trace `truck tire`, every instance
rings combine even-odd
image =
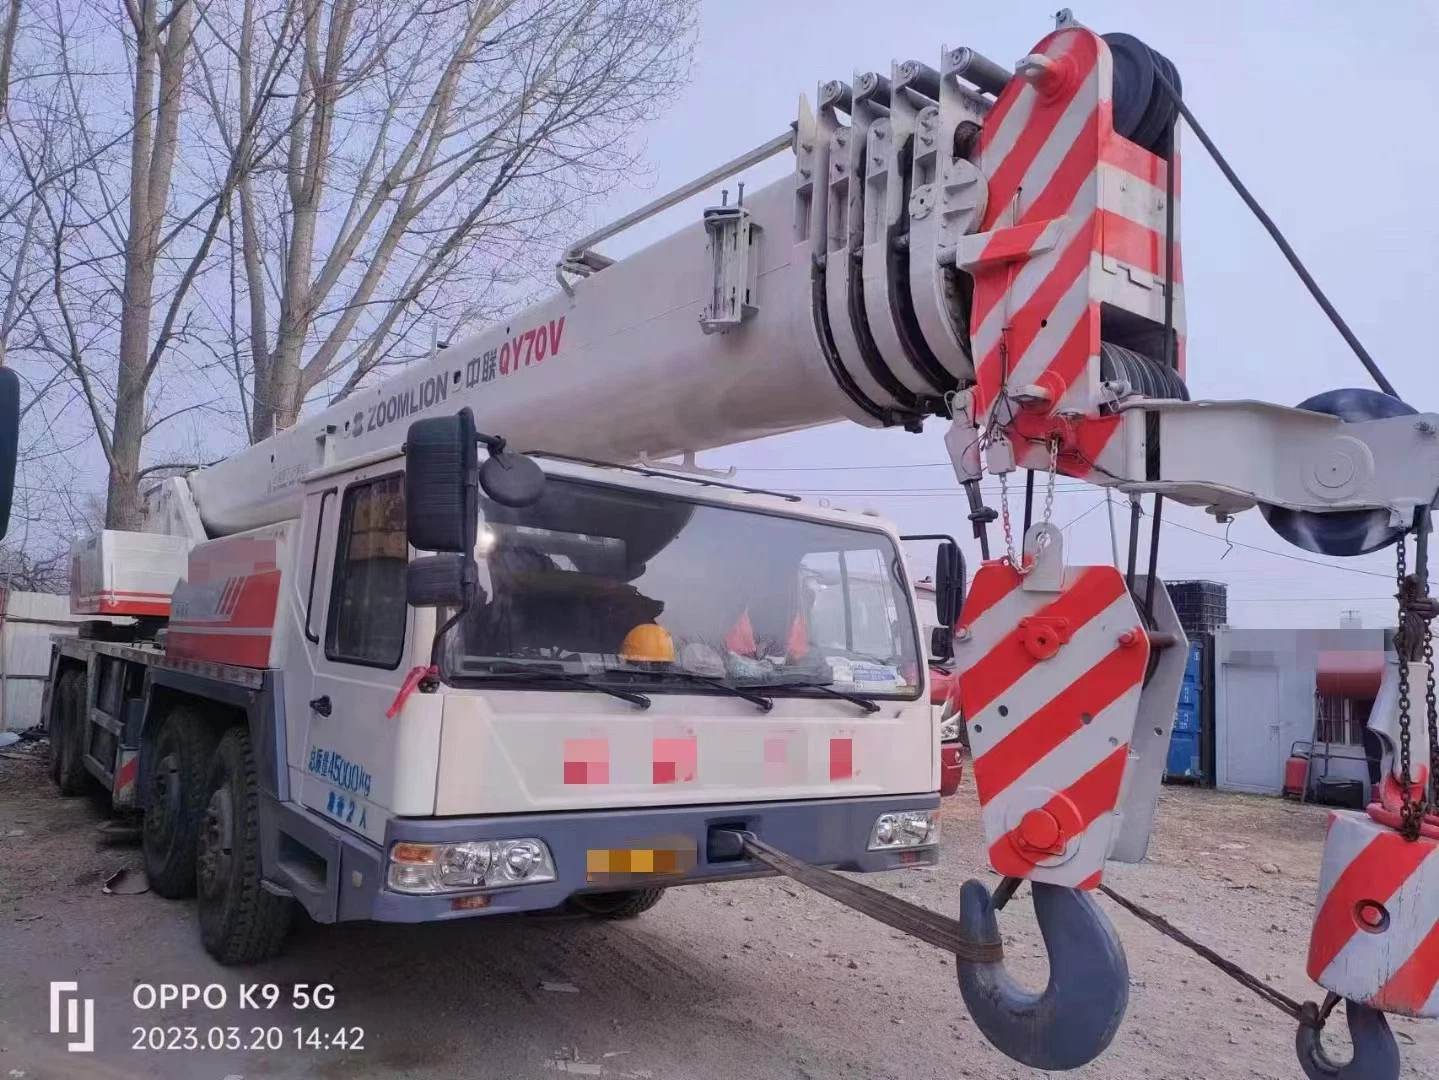
[[[199,916],[202,944],[210,955],[224,966],[250,964],[271,958],[281,950],[294,913],[293,901],[265,890],[262,881],[258,783],[248,731],[238,726],[227,731],[215,751],[209,776],[204,826],[200,836],[197,865]]]
[[[665,888],[647,888],[642,889],[600,893],[581,894],[571,897],[571,905],[577,910],[596,918],[615,920],[635,918],[656,905],[665,893]]]
[[[83,669],[68,667],[61,674],[55,687],[52,707],[50,741],[50,773],[62,796],[73,796],[82,794],[90,788],[91,778],[82,761],[86,719],[84,715],[86,688],[86,674]]]
[[[145,731],[141,744],[141,773],[145,784],[140,794],[143,813],[142,848],[144,867],[152,890],[162,897],[177,899],[194,895],[197,844],[208,796],[207,780],[219,732],[202,710],[192,705],[174,705],[159,720],[155,732]]]

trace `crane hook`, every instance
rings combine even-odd
[[[1021,989],[1001,962],[956,964],[959,988],[975,1024],[989,1041],[1008,1056],[1035,1069],[1056,1070],[1075,1068],[1092,1061],[1107,1048],[1118,1029],[1127,1008],[1129,976],[1125,954],[1115,929],[1089,892],[1031,881],[1033,904],[1049,960],[1049,982],[1041,994]],[[961,888],[960,921],[965,932],[979,941],[1000,940],[993,898],[984,884],[972,879]]]
[[[1339,1065],[1329,1059],[1320,1041],[1320,1031],[1316,1027],[1301,1025],[1296,1034],[1296,1053],[1302,1069],[1309,1080],[1397,1080],[1400,1074],[1400,1059],[1398,1046],[1383,1012],[1345,998],[1347,1024],[1353,1046],[1353,1055],[1349,1062]]]

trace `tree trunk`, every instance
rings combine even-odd
[[[177,143],[183,71],[189,41],[192,3],[180,0],[169,16],[162,45],[155,0],[142,0],[137,21],[128,233],[125,248],[116,399],[112,430],[106,525],[110,528],[134,530],[142,527],[142,504],[138,490],[140,459],[146,423],[146,395],[153,370],[150,354],[155,272]]]

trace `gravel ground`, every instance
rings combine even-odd
[[[220,968],[201,952],[190,906],[145,895],[103,895],[100,884],[115,868],[139,865],[136,849],[104,845],[95,829],[105,818],[95,799],[60,799],[44,775],[43,754],[13,748],[0,754],[0,1080],[72,1077],[279,1078],[301,1077],[550,1078],[562,1073],[619,1078],[1020,1078],[1040,1076],[1000,1056],[977,1032],[960,1002],[951,958],[783,880],[678,888],[650,913],[631,923],[603,924],[579,920],[482,920],[431,926],[301,926],[281,960],[244,972]],[[1326,813],[1287,802],[1166,788],[1148,862],[1112,869],[1107,881],[1296,998],[1319,996],[1302,971]],[[1297,1078],[1291,1022],[1207,964],[1102,899],[1127,947],[1132,981],[1129,1014],[1113,1045],[1100,1060],[1071,1075],[1084,1078]],[[970,875],[995,880],[983,864],[973,789],[967,785],[946,804],[941,866],[867,878],[915,902],[957,915],[959,885]],[[363,1028],[361,1050],[131,1050],[136,1026],[237,1028],[241,1040],[274,1024],[293,1042],[293,1028]],[[73,978],[95,1003],[96,1053],[69,1055],[47,1029],[47,982]],[[336,1004],[321,1012],[239,1010],[240,983],[332,983]],[[229,995],[225,1009],[138,1010],[131,997],[136,983],[221,983]],[[1044,979],[1043,949],[1024,894],[1001,915],[1011,967],[1035,986]],[[1439,1027],[1398,1019],[1406,1077],[1439,1077]]]

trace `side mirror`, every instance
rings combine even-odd
[[[952,659],[954,651],[953,628],[952,623],[934,626],[931,631],[930,651],[930,658],[934,661],[946,661]]]
[[[466,407],[453,416],[430,418],[413,422],[406,435],[406,522],[408,543],[421,550],[469,554],[474,548],[478,523],[478,490],[503,506],[519,508],[533,504],[542,494],[546,475],[531,458],[505,450],[504,439],[477,433],[472,411]],[[484,443],[490,455],[481,467],[478,458],[478,443]]]
[[[935,575],[936,611],[939,624],[951,633],[960,615],[965,585],[965,568],[959,546],[951,538],[940,542],[937,554]]]
[[[406,532],[409,544],[421,550],[469,555],[473,552],[478,524],[478,438],[471,409],[465,408],[454,415],[416,421],[409,426],[404,447],[406,468],[405,483]]]
[[[532,458],[502,449],[491,449],[490,456],[479,469],[479,484],[487,496],[495,502],[507,507],[520,508],[531,505],[541,497],[545,483],[545,474]]]
[[[20,383],[17,373],[9,367],[0,367],[0,540],[7,534],[11,513],[18,453],[18,439],[20,416]]]
[[[441,607],[462,608],[466,606],[477,579],[477,570],[473,556],[456,553],[445,553],[415,559],[408,564],[406,572],[406,601],[410,606],[437,608]]]

